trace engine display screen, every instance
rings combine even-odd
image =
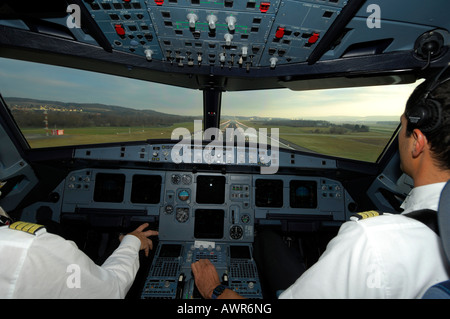
[[[256,206],[261,207],[283,207],[283,180],[262,179],[258,179],[255,183],[256,188],[255,191],[255,198]]]
[[[194,237],[198,239],[204,239],[208,238],[213,239],[222,239],[224,232],[224,210],[212,209],[196,209],[195,214]]]
[[[313,181],[291,180],[290,183],[290,206],[293,208],[317,208],[317,182]]]
[[[225,184],[226,180],[224,176],[207,176],[203,175],[197,177],[197,181],[196,202],[199,204],[223,204],[225,200]]]
[[[123,174],[101,173],[96,174],[94,194],[94,202],[111,202],[116,203],[123,202],[124,197],[125,179],[125,175]]]

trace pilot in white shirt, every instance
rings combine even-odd
[[[444,255],[439,237],[427,225],[403,215],[409,212],[424,209],[438,210],[439,196],[446,183],[436,183],[414,188],[402,205],[404,212],[398,215],[383,215],[357,221],[349,221],[342,226],[338,234],[328,245],[326,250],[317,263],[309,269],[290,287],[281,294],[279,298],[420,298],[430,286],[449,279],[450,268]]]
[[[72,241],[68,241],[59,236],[48,233],[43,227],[33,234],[20,230],[11,229],[7,226],[0,226],[0,299],[13,298],[124,298],[133,282],[139,266],[139,250],[144,248],[147,252],[153,246],[147,237],[158,233],[150,230],[144,232],[145,224],[123,238],[119,246],[101,266],[97,265],[75,245]]]

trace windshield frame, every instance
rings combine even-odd
[[[213,90],[210,88],[206,88],[203,92],[203,113],[202,115],[204,123],[204,131],[210,126],[215,126],[215,123],[221,123],[226,116],[220,113],[226,113],[226,106],[223,105],[223,98],[222,93],[227,94],[235,92],[223,92],[220,90]],[[121,144],[152,143],[156,141],[173,142],[179,141],[172,138],[144,138],[127,141],[109,141],[102,143],[87,143],[71,144],[55,147],[71,148],[91,146],[104,146]],[[46,146],[37,148],[32,146],[15,118],[5,98],[2,96],[5,105],[9,115],[16,128],[14,135],[20,135],[19,144],[29,150],[42,149],[52,149],[52,146]],[[314,155],[325,156],[340,159],[346,159],[359,161],[376,163],[380,161],[389,146],[396,137],[399,125],[397,125],[389,139],[377,155],[377,160],[369,161],[323,153],[310,152],[301,152],[310,155]],[[208,121],[208,117],[209,113],[215,113],[216,121]],[[281,91],[278,89],[273,89],[269,90],[259,90],[264,91],[276,92],[275,94]],[[208,95],[214,97],[211,99],[205,92],[216,92]],[[209,100],[213,100],[212,106],[208,101]],[[194,90],[197,94],[202,91]],[[104,73],[95,72],[95,74],[102,74]],[[179,87],[182,89],[187,90],[193,90]],[[149,81],[143,81],[147,83],[152,83]],[[82,71],[85,72],[94,72],[92,71]],[[38,63],[42,65],[51,65]],[[119,78],[123,78],[120,75]]]

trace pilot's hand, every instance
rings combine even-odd
[[[152,240],[147,237],[152,236],[156,236],[158,235],[158,231],[150,230],[145,231],[143,230],[149,226],[149,224],[148,223],[144,223],[135,230],[127,235],[133,235],[137,237],[141,242],[141,245],[140,250],[144,250],[145,252],[145,256],[149,256],[149,251],[153,249],[153,244]],[[122,237],[121,235],[120,240],[122,240],[123,236]]]
[[[217,286],[221,284],[217,271],[214,265],[210,261],[209,259],[200,259],[200,260],[190,265],[195,279],[195,283],[200,293],[204,298],[209,299],[211,298],[213,291]]]

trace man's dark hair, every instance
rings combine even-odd
[[[421,130],[426,137],[429,143],[433,158],[441,168],[449,170],[450,168],[450,67],[441,75],[437,81],[434,77],[419,85],[411,95],[406,105],[405,111],[405,115],[415,108],[416,108],[419,103],[426,106],[430,103],[423,103],[427,100],[431,99],[437,102],[440,107],[440,124],[434,129],[430,131],[426,130]],[[414,128],[421,129],[420,125],[416,127],[408,125],[406,132],[408,136],[410,136]],[[424,100],[428,92],[429,93],[425,101]],[[428,91],[432,88],[431,92]]]

